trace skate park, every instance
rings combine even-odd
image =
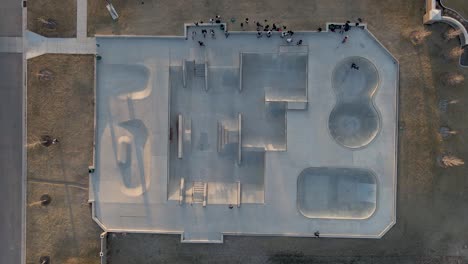
[[[90,175],[90,197],[94,218],[104,230],[114,232],[139,232],[180,234],[183,242],[222,243],[224,234],[312,236],[317,232],[326,237],[381,237],[395,222],[398,74],[398,63],[364,26],[352,28],[347,34],[350,40],[342,44],[343,35],[336,32],[294,32],[294,38],[303,40],[301,45],[289,44],[277,34],[259,39],[254,32],[231,32],[227,38],[217,25],[185,25],[185,36],[163,37],[97,36],[99,59],[96,64],[96,122],[95,172]],[[215,37],[200,35],[200,27],[215,30]],[[195,29],[197,38],[190,39]]]

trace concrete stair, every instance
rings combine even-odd
[[[195,73],[195,77],[199,77],[204,78],[205,76],[205,70],[206,64],[195,64],[194,71]]]

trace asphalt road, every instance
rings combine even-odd
[[[23,59],[21,53],[0,53],[0,164],[0,193],[2,197],[0,201],[0,263],[11,264],[21,263],[22,229],[22,139],[23,132],[22,111],[23,107],[22,90],[22,81]],[[20,0],[2,0],[0,6],[0,37],[22,37],[22,8]]]
[[[18,37],[22,36],[22,0],[2,0],[0,3],[0,37]]]
[[[0,53],[0,125],[0,170],[0,193],[2,197],[0,200],[0,238],[0,263],[21,263],[22,216],[22,133],[23,128],[22,119],[22,109],[23,105],[22,100],[22,53]]]

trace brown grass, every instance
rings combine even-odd
[[[76,37],[76,24],[77,22],[76,17],[77,7],[76,0],[35,0],[31,1],[28,1],[27,10],[27,29],[34,32],[47,37]],[[57,23],[57,29],[48,29],[44,27],[40,21],[42,19],[54,19]]]
[[[49,194],[52,198],[51,204],[46,206],[27,206],[27,263],[37,263],[41,255],[49,255],[53,263],[98,263],[99,241],[100,230],[91,218],[90,209],[86,202],[88,195],[88,167],[92,161],[92,149],[94,137],[94,57],[90,55],[45,55],[28,60],[27,118],[27,139],[29,144],[27,156],[28,194],[27,204],[37,201],[42,194]],[[47,148],[36,144],[42,134],[58,138],[60,142]],[[48,81],[40,80],[36,74],[45,68],[54,73],[54,78]]]

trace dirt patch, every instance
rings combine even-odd
[[[47,37],[60,38],[58,37],[67,38],[76,37],[77,13],[77,0],[35,0],[31,1],[28,1],[27,10],[27,29],[31,31]]]
[[[27,263],[37,263],[41,255],[50,256],[53,263],[76,263],[69,261],[81,260],[77,263],[99,263],[99,235],[101,231],[91,218],[91,210],[87,203],[88,195],[88,166],[92,164],[94,133],[94,55],[44,55],[28,60],[27,109],[27,178],[28,182],[27,199]],[[40,139],[45,135],[57,138],[59,142],[48,147],[42,146]],[[49,194],[51,198],[50,204],[46,206],[41,205],[40,198],[44,194]]]

